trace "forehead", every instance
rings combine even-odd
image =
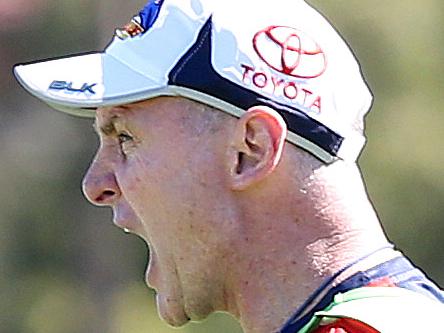
[[[145,114],[160,114],[166,117],[171,114],[177,113],[179,111],[183,114],[192,109],[198,108],[201,104],[185,98],[179,97],[159,97],[135,103],[108,107],[98,108],[96,114],[96,120],[97,124],[109,121],[110,119],[123,118],[129,118],[138,117]]]
[[[96,114],[95,129],[102,134],[107,134],[106,127],[110,129],[109,133],[113,132],[117,124],[125,127],[129,127],[134,130],[139,130],[139,135],[146,129],[150,131],[164,129],[169,130],[171,134],[179,131],[194,134],[194,132],[198,133],[202,133],[206,130],[215,130],[227,122],[227,118],[235,118],[221,111],[204,104],[182,97],[172,97],[159,97],[140,102],[129,104],[110,107],[98,108]]]
[[[105,107],[98,108],[96,112],[95,122],[98,125],[104,124],[116,119],[122,119],[134,117],[135,110],[137,110],[139,114],[143,112],[148,109],[152,108],[154,106],[151,104],[161,103],[161,101],[152,100],[154,101],[146,101],[128,104],[115,106]]]
[[[122,123],[135,122],[142,123],[150,117],[152,121],[156,116],[158,121],[162,118],[168,117],[171,112],[177,109],[179,104],[184,103],[184,101],[173,97],[160,97],[140,102],[122,105],[98,108],[96,112],[95,123],[95,128],[102,131],[108,127],[112,127],[117,123]]]

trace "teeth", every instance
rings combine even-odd
[[[130,232],[130,230],[126,228],[124,228],[123,231],[127,234],[131,233]]]

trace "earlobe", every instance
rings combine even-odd
[[[287,131],[286,125],[283,119],[277,112],[266,106],[256,106],[249,109],[237,122],[230,153],[230,171],[231,185],[232,189],[240,191],[260,182],[273,172],[281,159],[282,151]]]

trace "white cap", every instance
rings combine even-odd
[[[276,0],[271,3],[252,0],[151,0],[125,28],[116,30],[116,35],[104,52],[87,54],[29,64],[17,65],[14,69],[17,79],[31,93],[56,109],[76,115],[94,117],[96,107],[127,104],[160,96],[182,96],[208,104],[235,116],[240,116],[250,107],[256,105],[269,105],[283,116],[288,126],[287,140],[310,152],[328,164],[336,159],[356,160],[365,142],[363,131],[363,118],[372,105],[372,96],[363,78],[357,61],[347,45],[326,19],[302,0]]]

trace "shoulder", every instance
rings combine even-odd
[[[436,328],[436,322],[429,318],[438,318],[444,314],[444,304],[412,291],[400,288],[380,287],[364,287],[342,294],[336,295],[334,303],[329,306],[326,310],[317,312],[316,315],[319,326],[312,332],[319,333],[373,333],[377,332],[392,333],[404,332],[409,333],[413,333],[431,330],[433,332]]]

